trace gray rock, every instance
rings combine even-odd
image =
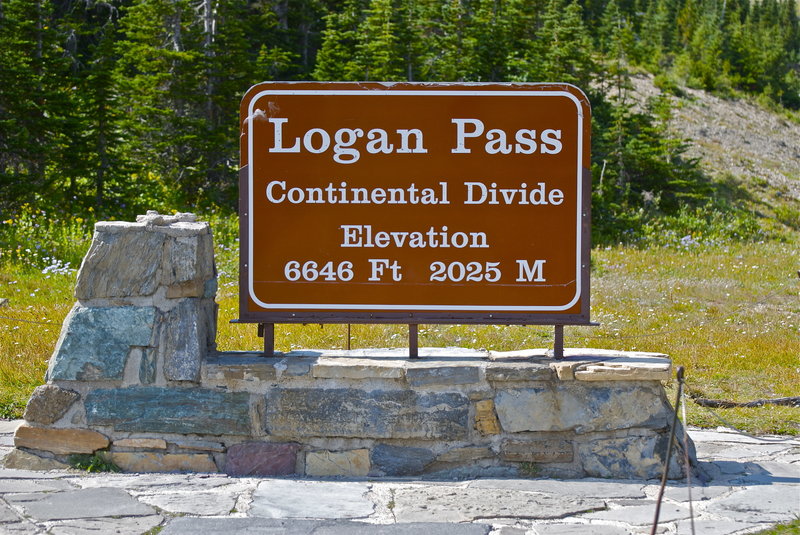
[[[633,482],[624,480],[614,481],[585,478],[587,479],[571,480],[536,479],[531,480],[521,479],[487,479],[475,481],[469,484],[470,488],[502,489],[550,494],[559,494],[587,498],[624,499],[641,499],[646,498],[643,482]]]
[[[139,535],[146,533],[160,525],[165,520],[160,515],[147,516],[124,517],[114,518],[101,518],[66,520],[52,523],[48,532],[53,535],[94,535],[100,533],[112,533],[116,535]]]
[[[0,434],[12,434],[15,432],[17,427],[24,422],[21,420],[0,420]]]
[[[598,440],[578,445],[579,456],[583,463],[583,467],[587,475],[591,477],[596,477],[626,479],[656,479],[661,477],[663,473],[663,465],[668,443],[668,437],[665,433],[646,436],[637,436]],[[670,460],[669,478],[676,479],[683,477],[682,461],[683,457],[679,448],[675,447]]]
[[[363,483],[349,482],[326,482],[279,480],[268,480],[259,484],[253,495],[249,514],[256,517],[275,518],[304,518],[329,519],[366,518],[374,512],[374,504],[366,496],[369,491],[369,486]]]
[[[154,509],[137,501],[122,489],[97,488],[47,493],[18,494],[6,495],[5,499],[11,504],[24,510],[25,515],[37,521],[50,521],[85,518],[104,518],[120,516],[148,516],[156,514]]]
[[[10,508],[2,502],[0,502],[0,524],[5,524],[13,522],[18,522],[23,520],[14,510]]]
[[[176,297],[202,297],[205,293],[205,283],[214,277],[213,245],[210,232],[196,236],[171,238],[166,241],[162,263],[162,284],[178,289],[181,293]]]
[[[634,526],[638,526],[651,525],[654,519],[655,507],[652,503],[644,505],[635,505],[595,512],[582,516],[582,518],[594,520],[614,521],[623,523]],[[690,519],[690,512],[688,507],[667,503],[662,503],[659,516],[659,523],[663,523],[686,519]]]
[[[86,416],[89,426],[110,426],[119,431],[156,432],[186,434],[193,433],[219,435],[223,434],[250,435],[249,394],[242,392],[233,393],[193,388],[189,389],[150,387],[133,387],[122,389],[100,389],[89,392],[85,398]]]
[[[80,394],[72,390],[65,389],[54,385],[41,385],[36,388],[32,394],[27,404],[24,414],[25,420],[44,425],[48,425],[52,424],[61,418],[71,406],[76,401],[80,398]]]
[[[423,533],[427,535],[488,535],[492,526],[473,524],[416,523],[390,524],[372,524],[355,521],[266,519],[258,518],[233,518],[229,519],[209,518],[177,518],[169,523],[160,533],[164,535],[195,535],[199,533],[206,535],[228,535],[232,533],[244,535],[305,535],[309,534],[322,535],[415,535]]]
[[[40,471],[61,470],[68,469],[69,466],[54,459],[40,457],[19,449],[13,449],[3,460],[3,465],[6,469],[30,471],[31,470]]]
[[[478,382],[480,377],[479,375],[480,369],[476,366],[418,366],[409,366],[406,372],[407,382],[413,387],[418,387],[434,385],[460,385],[473,384]]]
[[[4,524],[2,527],[4,531],[4,535],[13,535],[17,534],[24,535],[28,535],[32,533],[37,533],[37,527],[32,523],[26,519],[21,522],[19,522]]]
[[[483,478],[509,478],[518,477],[520,474],[519,468],[515,466],[496,466],[492,465],[486,466],[475,464],[440,470],[436,470],[432,467],[428,468],[428,471],[420,476],[425,480],[448,480],[452,481],[471,480]]]
[[[745,469],[740,477],[731,480],[731,483],[738,485],[750,485],[757,484],[766,485],[781,484],[800,485],[800,464],[796,463],[792,464],[769,461],[759,461],[752,463],[742,463]]]
[[[74,481],[83,488],[120,488],[133,492],[137,495],[153,495],[163,492],[179,492],[192,493],[197,491],[201,492],[229,485],[237,481],[221,474],[203,474],[149,473],[127,474],[115,473],[111,474],[88,474]]]
[[[715,504],[719,515],[738,521],[749,522],[785,522],[795,519],[800,511],[800,490],[796,487],[790,487],[783,485],[775,485],[773,486],[752,486],[723,498],[718,499]]]
[[[555,385],[500,391],[495,398],[495,406],[503,431],[514,433],[532,431],[564,431],[571,430],[580,433],[636,427],[663,429],[669,425],[670,408],[659,385],[648,382],[627,382],[620,384],[587,384],[579,382],[568,382]]]
[[[149,232],[130,223],[125,227],[115,227],[113,232],[103,231],[108,229],[98,224],[89,250],[79,271],[74,295],[79,299],[108,298],[152,295],[158,287],[157,273],[161,263],[165,239],[164,234]],[[136,254],[135,262],[130,259],[133,250]]]
[[[423,472],[426,466],[435,460],[435,454],[426,448],[410,447],[404,447],[385,444],[378,444],[372,450],[370,457],[373,467],[381,471],[386,475],[397,476],[417,475]]]
[[[144,385],[148,385],[152,384],[156,381],[157,363],[157,359],[156,357],[157,353],[155,348],[143,348],[140,362],[139,375],[139,382]]]
[[[204,289],[202,297],[206,299],[215,299],[218,289],[218,282],[216,276],[208,280],[204,284]]]
[[[574,498],[566,499],[560,494],[550,495],[522,492],[503,489],[473,488],[460,486],[440,485],[441,486],[407,487],[396,489],[394,514],[397,522],[470,522],[479,518],[514,518],[541,519],[558,518],[604,508],[604,500],[597,498]]]
[[[67,481],[56,479],[0,479],[0,494],[17,493],[49,492],[74,489],[75,487]]]
[[[555,374],[548,363],[534,362],[515,363],[513,362],[492,362],[486,369],[486,379],[493,382],[510,381],[548,381],[553,379]]]
[[[569,463],[573,461],[574,455],[574,448],[571,441],[560,439],[543,439],[539,440],[504,440],[501,445],[500,455],[502,459],[509,461],[522,462],[549,463]]]
[[[680,520],[675,523],[676,525],[675,535],[694,535],[698,534],[707,535],[727,535],[746,532],[753,533],[755,528],[759,527],[763,528],[767,526],[754,523],[728,521],[722,520],[694,520],[694,529],[690,520]]]
[[[725,485],[713,484],[704,486],[693,478],[691,488],[684,484],[673,482],[668,484],[664,492],[664,498],[671,501],[682,503],[689,502],[691,492],[691,501],[696,502],[709,500],[731,493],[732,487]]]
[[[306,388],[277,388],[269,391],[266,396],[265,427],[270,434],[286,437],[327,436],[370,438],[411,438],[459,440],[467,438],[469,401],[467,397],[459,393],[419,393],[408,390],[388,391],[380,390],[368,391],[344,388],[322,389]]]
[[[204,516],[224,516],[230,514],[235,507],[241,494],[247,490],[246,484],[239,484],[206,491],[198,490],[189,493],[180,491],[172,492],[161,492],[157,494],[142,496],[140,500],[161,510],[168,511],[173,514],[184,514]]]
[[[152,307],[99,307],[89,308],[76,305],[67,317],[47,373],[48,381],[63,380],[76,380],[85,381],[113,379],[118,380],[122,379],[126,361],[132,347],[150,346],[156,310]]]
[[[199,299],[184,299],[177,307],[158,317],[158,354],[164,361],[164,374],[168,380],[197,382],[200,377],[201,364],[214,342],[212,335],[208,330],[208,323],[209,303],[205,303]]]
[[[21,469],[11,468],[6,466],[0,469],[0,474],[3,478],[25,480],[23,479],[32,480],[43,480],[58,479],[63,477],[63,474],[54,471],[50,472],[36,472],[29,469]],[[65,469],[69,468],[67,465],[61,465]]]
[[[540,524],[533,526],[533,531],[535,535],[585,535],[590,533],[592,535],[629,535],[630,531],[624,528],[617,526],[593,524],[589,526],[585,524]]]
[[[171,225],[177,223],[189,223],[196,222],[197,218],[194,213],[186,212],[180,212],[173,215],[159,214],[159,212],[155,210],[147,210],[145,214],[136,216],[136,222],[156,226]]]
[[[283,375],[294,377],[304,376],[309,374],[312,364],[318,359],[312,358],[294,357],[290,357],[281,360],[279,364],[276,364],[276,370],[280,365]]]

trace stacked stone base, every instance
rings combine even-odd
[[[16,446],[41,456],[64,460],[72,453],[100,453],[127,472],[224,472],[232,475],[269,476],[287,475],[369,477],[410,476],[457,478],[518,476],[575,478],[590,477],[651,479],[661,477],[672,415],[660,380],[669,378],[670,362],[664,355],[569,349],[565,360],[555,362],[541,350],[501,353],[453,349],[424,350],[421,361],[407,360],[401,350],[346,352],[297,352],[269,359],[253,353],[217,353],[204,360],[198,382],[157,385],[62,380],[40,388],[29,403],[28,415],[40,421],[49,406],[68,407],[50,426],[30,421],[17,430]],[[670,478],[683,478],[680,448],[671,459]]]
[[[233,475],[384,476],[526,476],[641,478],[660,477],[666,453],[671,413],[661,382],[670,378],[670,362],[664,355],[568,349],[566,360],[554,361],[542,350],[501,353],[454,349],[425,350],[420,360],[408,360],[406,350],[346,352],[298,352],[271,359],[248,353],[215,352],[217,309],[214,299],[217,287],[210,227],[188,214],[169,216],[149,213],[133,222],[98,222],[92,245],[79,271],[75,294],[78,301],[66,319],[49,366],[46,385],[35,390],[15,438],[16,449],[5,465],[47,467],[77,454],[100,454],[126,471],[147,472],[177,471],[226,472]],[[680,449],[670,461],[670,477],[682,477]]]

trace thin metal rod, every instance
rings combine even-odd
[[[674,410],[674,415],[668,445],[664,465],[661,483],[657,499],[655,513],[653,523],[650,534],[655,535],[657,530],[659,519],[661,505],[668,475],[671,455],[675,439],[678,419],[678,412],[682,394],[684,368],[679,366],[676,373],[678,382],[678,388]]]
[[[415,358],[419,358],[418,337],[418,324],[408,324],[409,332],[409,357],[413,359]]]
[[[554,326],[554,346],[553,355],[555,359],[564,359],[564,326],[558,324]]]
[[[346,346],[348,351],[351,350],[351,324],[348,323],[347,326],[347,346]]]
[[[688,421],[686,413],[686,391],[682,387],[681,392],[681,406],[683,426],[682,428],[683,432],[684,463],[686,474],[687,488],[689,504],[689,509],[691,524],[691,531],[692,535],[696,535],[693,503],[692,496],[691,465],[689,451],[687,425],[688,427]]]

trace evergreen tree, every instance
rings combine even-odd
[[[708,1],[702,6],[703,12],[698,21],[695,22],[691,33],[686,35],[689,40],[685,56],[689,64],[688,68],[690,80],[704,89],[711,90],[718,86],[723,74],[720,69],[723,44],[722,23],[722,17],[716,2]]]
[[[68,201],[76,203],[75,211],[92,204],[100,215],[117,212],[107,202],[113,197],[121,198],[132,194],[125,176],[126,164],[120,151],[119,120],[114,83],[115,46],[119,11],[115,5],[108,3],[89,4],[77,2],[68,6],[62,17],[61,24],[69,36],[65,52],[71,63],[71,77],[74,88],[70,93],[74,106],[68,111],[69,130],[74,133],[67,137],[61,147],[59,159],[65,164],[60,171],[67,182],[65,189]]]
[[[563,0],[550,0],[543,16],[543,26],[539,34],[539,47],[535,48],[540,62],[540,76],[542,81],[554,81],[572,83],[588,90],[593,73],[596,69],[592,55],[593,49],[589,33],[583,23],[581,8],[575,0],[565,4]]]
[[[313,75],[316,80],[358,80],[361,76],[361,69],[355,59],[359,42],[358,31],[362,18],[363,0],[346,0],[341,11],[329,13],[325,18],[325,28],[322,33],[322,42]]]
[[[402,55],[396,27],[393,17],[394,12],[391,0],[370,0],[369,5],[364,12],[365,16],[358,28],[355,61],[361,74],[360,79],[366,80],[389,81],[399,81],[405,79],[404,65],[406,60]]]
[[[470,23],[466,28],[466,40],[470,45],[467,49],[472,53],[467,63],[469,67],[466,76],[469,81],[502,81],[508,78],[508,67],[507,63],[508,51],[512,46],[509,32],[510,24],[510,15],[506,8],[506,4],[500,0],[475,0],[473,4]]]
[[[4,0],[0,16],[0,208],[4,211],[22,202],[32,202],[36,196],[54,195],[59,199],[63,198],[61,185],[54,174],[48,172],[49,166],[57,160],[58,145],[66,134],[64,115],[71,107],[67,99],[71,80],[69,65],[63,54],[63,39],[53,18],[52,4],[43,0]]]
[[[423,52],[421,71],[422,79],[433,81],[465,81],[471,79],[476,46],[476,40],[467,33],[467,28],[470,24],[468,14],[461,0],[434,0],[429,3],[428,12],[429,16],[427,26],[424,30],[426,38],[430,43],[427,51]]]

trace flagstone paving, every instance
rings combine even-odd
[[[660,482],[656,480],[617,480],[487,479],[448,481],[413,478],[374,479],[233,477],[222,474],[93,474],[72,470],[33,471],[16,468],[0,468],[0,534],[66,534],[113,533],[136,535],[159,529],[162,535],[223,534],[350,535],[369,534],[406,535],[421,533],[436,535],[565,535],[589,533],[595,535],[631,535],[651,532]],[[699,470],[692,481],[669,482],[660,511],[659,533],[684,534],[696,533],[719,535],[751,533],[800,517],[800,440],[789,437],[749,437],[725,430],[689,430],[698,450]],[[19,422],[0,421],[0,459],[5,459],[13,450],[11,437]]]

